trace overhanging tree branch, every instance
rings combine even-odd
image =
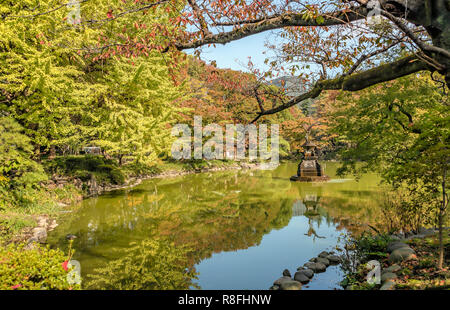
[[[325,90],[336,90],[357,91],[379,83],[389,81],[404,76],[424,70],[429,70],[429,65],[416,58],[415,56],[408,56],[391,63],[382,65],[372,69],[345,76],[338,77],[334,79],[326,80],[321,80],[316,83],[311,90],[293,99],[286,103],[272,109],[261,111],[252,123],[264,115],[269,115],[277,113],[289,108],[307,99],[312,99],[316,98]]]
[[[437,53],[450,59],[450,52],[444,49],[434,46],[428,44],[424,42],[414,34],[414,33],[403,21],[403,20],[384,10],[381,10],[381,14],[390,20],[408,36],[423,52],[433,53]]]
[[[307,19],[302,13],[293,13],[270,17],[256,22],[250,21],[249,23],[245,23],[242,27],[226,32],[222,32],[217,34],[212,34],[202,39],[195,40],[188,42],[175,43],[175,47],[180,50],[195,48],[210,44],[224,44],[247,37],[248,36],[271,30],[287,27],[304,26],[330,26],[347,24],[357,20],[363,19],[367,16],[368,12],[367,8],[363,7],[355,7],[350,9],[323,14],[323,21],[318,22],[316,19]]]

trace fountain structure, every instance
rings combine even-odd
[[[297,175],[291,177],[290,179],[291,181],[310,182],[319,182],[328,181],[330,178],[326,175],[325,175],[322,167],[317,159],[317,146],[311,142],[310,142],[308,138],[306,142],[303,146],[305,150],[304,155],[304,159],[300,163],[297,171]]]

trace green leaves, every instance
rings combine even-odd
[[[80,285],[72,285],[68,283],[67,278],[68,272],[64,270],[61,264],[66,260],[64,253],[59,250],[55,250],[37,245],[34,249],[28,250],[24,249],[25,244],[16,245],[12,243],[7,246],[0,245],[0,289],[3,290],[65,290],[80,289]]]
[[[319,25],[324,23],[325,20],[323,16],[319,15],[321,16],[317,16],[315,20],[316,20],[316,21]]]
[[[9,186],[18,185],[34,185],[41,181],[46,179],[46,177],[41,166],[34,161],[30,159],[32,152],[32,146],[28,137],[23,134],[23,128],[14,120],[11,117],[0,117],[0,175],[7,179]]]
[[[343,174],[348,173],[361,173],[368,170],[374,170],[380,173],[385,181],[397,190],[396,199],[392,199],[384,209],[385,213],[389,215],[391,222],[400,222],[395,225],[400,225],[417,227],[427,222],[435,225],[436,208],[442,203],[443,183],[448,191],[449,177],[444,173],[450,169],[450,109],[447,96],[441,93],[428,75],[420,74],[406,77],[361,91],[356,94],[342,93],[335,102],[333,132],[345,138],[347,146],[341,153],[341,159],[345,161],[339,172]],[[362,162],[362,167],[356,168],[355,162]]]
[[[196,287],[192,280],[197,279],[197,273],[192,269],[186,269],[186,263],[192,254],[193,250],[186,245],[176,245],[166,240],[145,240],[138,243],[131,243],[129,247],[117,253],[118,259],[112,260],[102,268],[96,269],[94,274],[89,277],[88,285],[90,288],[101,289],[140,290],[188,289],[192,286]]]

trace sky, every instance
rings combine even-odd
[[[268,56],[273,58],[274,54],[265,47],[265,42],[268,40],[276,40],[276,32],[272,31],[270,32],[265,32],[244,38],[237,41],[233,41],[225,45],[216,45],[216,47],[202,47],[201,59],[209,62],[215,60],[217,64],[217,67],[224,69],[230,68],[230,69],[248,72],[247,65],[249,56],[251,57],[252,61],[257,68],[263,71],[268,69],[269,67],[263,63]],[[188,54],[193,54],[194,50],[192,49],[187,51]],[[263,53],[264,51],[269,51],[265,56]]]

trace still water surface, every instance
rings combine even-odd
[[[145,269],[139,271],[155,276],[155,282],[150,288],[253,289],[268,289],[287,267],[293,275],[297,268],[324,250],[332,250],[342,244],[342,236],[347,233],[358,232],[366,229],[363,224],[369,220],[376,220],[380,216],[378,208],[380,190],[378,186],[379,178],[374,175],[366,175],[359,181],[334,177],[337,164],[328,162],[325,166],[325,172],[333,179],[326,183],[302,183],[289,181],[289,177],[296,172],[296,163],[284,163],[273,171],[234,171],[196,174],[172,178],[148,180],[133,188],[111,192],[98,197],[85,200],[71,207],[71,211],[60,220],[61,225],[49,235],[49,243],[67,248],[66,234],[77,235],[73,245],[76,252],[73,258],[80,261],[84,288],[105,288],[100,284],[91,282],[90,276],[110,278],[128,271],[126,264],[116,260],[126,257],[129,265],[140,266],[142,259],[128,256],[135,255],[127,251],[133,242],[149,244],[142,245],[142,253],[152,252],[154,263],[147,264]],[[335,289],[342,278],[342,271],[339,266],[332,266],[324,273],[318,274],[302,289]],[[185,278],[171,268],[178,265],[197,272],[197,278]],[[181,246],[186,246],[190,249],[171,260]],[[109,263],[116,267],[107,272],[99,269]],[[136,280],[131,275],[125,282],[129,284]],[[170,261],[169,266],[163,264]]]

